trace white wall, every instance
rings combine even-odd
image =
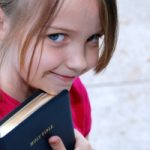
[[[90,72],[82,77],[84,82],[87,87],[91,101],[92,106],[93,124],[91,133],[90,140],[95,150],[150,150],[150,82],[150,0],[118,0],[119,16],[120,24],[119,39],[116,51],[112,60],[109,66],[106,70],[99,75],[95,76]]]

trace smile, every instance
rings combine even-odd
[[[75,78],[75,76],[62,75],[54,72],[49,72],[55,75],[55,77],[56,77],[63,81],[73,81]]]

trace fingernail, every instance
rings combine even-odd
[[[59,140],[56,136],[54,136],[49,139],[50,144],[54,145],[58,144]]]

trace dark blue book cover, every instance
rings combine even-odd
[[[0,150],[52,150],[49,145],[48,142],[48,138],[51,136],[56,135],[60,136],[67,150],[74,150],[75,139],[72,121],[70,106],[69,94],[67,90],[63,90],[59,95],[52,97],[46,95],[48,94],[41,92],[41,91],[34,94],[29,98],[20,106],[6,117],[0,122]],[[42,103],[41,104],[42,101],[46,101]],[[39,107],[34,107],[35,105]]]

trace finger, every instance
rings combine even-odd
[[[66,150],[66,149],[61,139],[57,136],[54,136],[50,138],[49,139],[48,141],[53,150]]]

